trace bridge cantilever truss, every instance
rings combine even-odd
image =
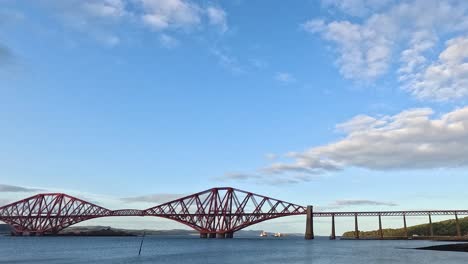
[[[284,216],[305,214],[305,207],[264,196],[232,188],[214,188],[188,196],[160,205],[145,210],[145,215],[149,215],[162,217],[174,220],[188,225],[204,234],[229,234],[251,225],[267,220]]]
[[[87,220],[101,217],[120,216],[151,216],[167,218],[186,225],[200,232],[202,236],[226,236],[231,237],[234,232],[251,225],[270,219],[292,215],[300,215],[305,213],[305,207],[249,192],[227,187],[214,188],[143,210],[132,209],[110,210],[97,205],[65,194],[57,193],[39,194],[2,207],[0,207],[0,220],[10,224],[17,234],[27,233],[40,234],[56,233],[69,226]]]
[[[47,193],[45,194],[39,194],[2,207],[0,207],[0,220],[12,226],[16,233],[21,234],[24,232],[41,234],[48,233],[55,233],[67,227],[80,222],[91,219],[111,215],[112,211],[102,207],[62,193]]]
[[[201,237],[232,237],[233,233],[253,224],[280,217],[307,214],[306,239],[313,239],[313,217],[332,217],[332,229],[330,238],[335,239],[335,217],[355,217],[355,237],[359,238],[358,216],[378,216],[380,237],[383,238],[382,221],[382,216],[402,216],[407,237],[406,216],[429,216],[430,234],[433,235],[431,215],[454,215],[456,220],[457,236],[462,237],[458,215],[468,215],[468,210],[444,210],[410,211],[339,212],[313,212],[312,206],[306,207],[229,187],[214,188],[187,196],[143,210],[131,209],[110,210],[100,206],[63,193],[50,193],[40,194],[0,207],[0,220],[12,226],[16,234],[56,234],[61,230],[77,223],[91,219],[103,217],[132,216],[147,216],[160,217],[173,220],[186,225],[200,232]]]

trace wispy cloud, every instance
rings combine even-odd
[[[295,77],[290,73],[286,72],[277,72],[275,75],[275,80],[280,81],[278,82],[284,83],[286,84],[291,83],[296,81]]]
[[[172,201],[179,198],[186,196],[187,195],[181,194],[180,194],[160,193],[162,194],[154,194],[141,196],[131,197],[121,198],[122,201],[131,203],[138,202],[153,203],[158,204]]]
[[[43,0],[40,5],[53,12],[54,17],[58,19],[66,29],[82,34],[87,35],[108,46],[114,46],[120,44],[124,38],[119,28],[123,25],[127,26],[144,25],[144,28],[148,29],[160,35],[161,41],[164,47],[173,46],[174,41],[168,41],[168,34],[176,31],[188,34],[195,32],[201,32],[206,29],[218,28],[220,32],[224,32],[228,30],[227,14],[225,10],[220,6],[209,5],[190,0],[92,0],[69,0],[65,1],[53,0]]]
[[[222,8],[213,6],[209,6],[206,10],[209,20],[210,24],[219,27],[220,31],[224,33],[228,30],[227,20],[227,16],[225,11]]]
[[[280,175],[273,175],[266,173],[262,173],[262,171],[259,171],[255,173],[226,173],[221,177],[217,177],[213,180],[224,182],[242,181],[251,182],[255,184],[270,185],[276,186],[280,185],[291,184],[296,184],[311,181],[315,178],[308,175],[304,175],[298,174],[290,175],[287,177],[283,177]]]
[[[316,209],[318,211],[327,211],[341,209],[348,207],[357,206],[383,206],[394,207],[399,205],[397,203],[391,202],[373,200],[359,199],[341,199],[343,200],[338,200],[334,201],[327,205],[323,206],[317,206]]]
[[[224,176],[220,178],[217,179],[221,180],[245,180],[250,179],[257,178],[261,177],[259,175],[251,174],[240,173],[236,172],[237,173],[228,173],[224,174]]]
[[[229,53],[228,51],[221,49],[215,48],[211,50],[212,54],[218,59],[219,64],[235,74],[240,74],[244,73],[244,69],[241,66],[237,58]]]
[[[0,192],[39,192],[44,191],[43,189],[33,188],[17,186],[12,185],[0,184]]]
[[[356,200],[348,199],[350,200],[344,199],[346,200],[337,200],[330,205],[333,205],[341,207],[349,206],[362,205],[371,205],[378,206],[376,205],[391,206],[397,206],[398,204],[391,202],[386,202],[371,200]]]
[[[175,38],[167,34],[161,34],[159,38],[159,40],[162,46],[166,48],[171,49],[176,47],[179,45],[179,41]]]

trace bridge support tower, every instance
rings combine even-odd
[[[457,237],[460,238],[462,236],[461,231],[460,225],[457,213],[455,211],[455,219],[456,225]]]
[[[306,213],[307,217],[306,222],[306,227],[305,238],[306,240],[310,240],[314,239],[313,220],[313,206],[307,206]]]
[[[430,235],[432,238],[434,235],[432,221],[431,215],[429,212],[429,221]]]
[[[359,233],[358,219],[358,215],[356,212],[354,216],[355,216],[355,239],[359,239],[360,238]]]
[[[379,221],[379,238],[382,239],[385,237],[383,235],[382,222],[381,216],[380,213],[378,217]]]
[[[407,226],[406,218],[406,214],[403,214],[404,230],[405,236],[407,240],[409,237]]]
[[[335,214],[332,214],[332,227],[330,239],[333,240],[337,239],[336,238],[335,223]]]

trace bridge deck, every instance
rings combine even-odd
[[[420,210],[416,211],[372,211],[350,212],[314,212],[313,215],[315,217],[329,217],[333,216],[340,217],[364,216],[416,216],[439,215],[468,215],[468,210]]]

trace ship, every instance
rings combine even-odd
[[[260,237],[266,237],[269,235],[264,231],[263,230],[260,234]]]
[[[278,232],[274,234],[274,237],[284,237],[285,235],[281,233]]]

